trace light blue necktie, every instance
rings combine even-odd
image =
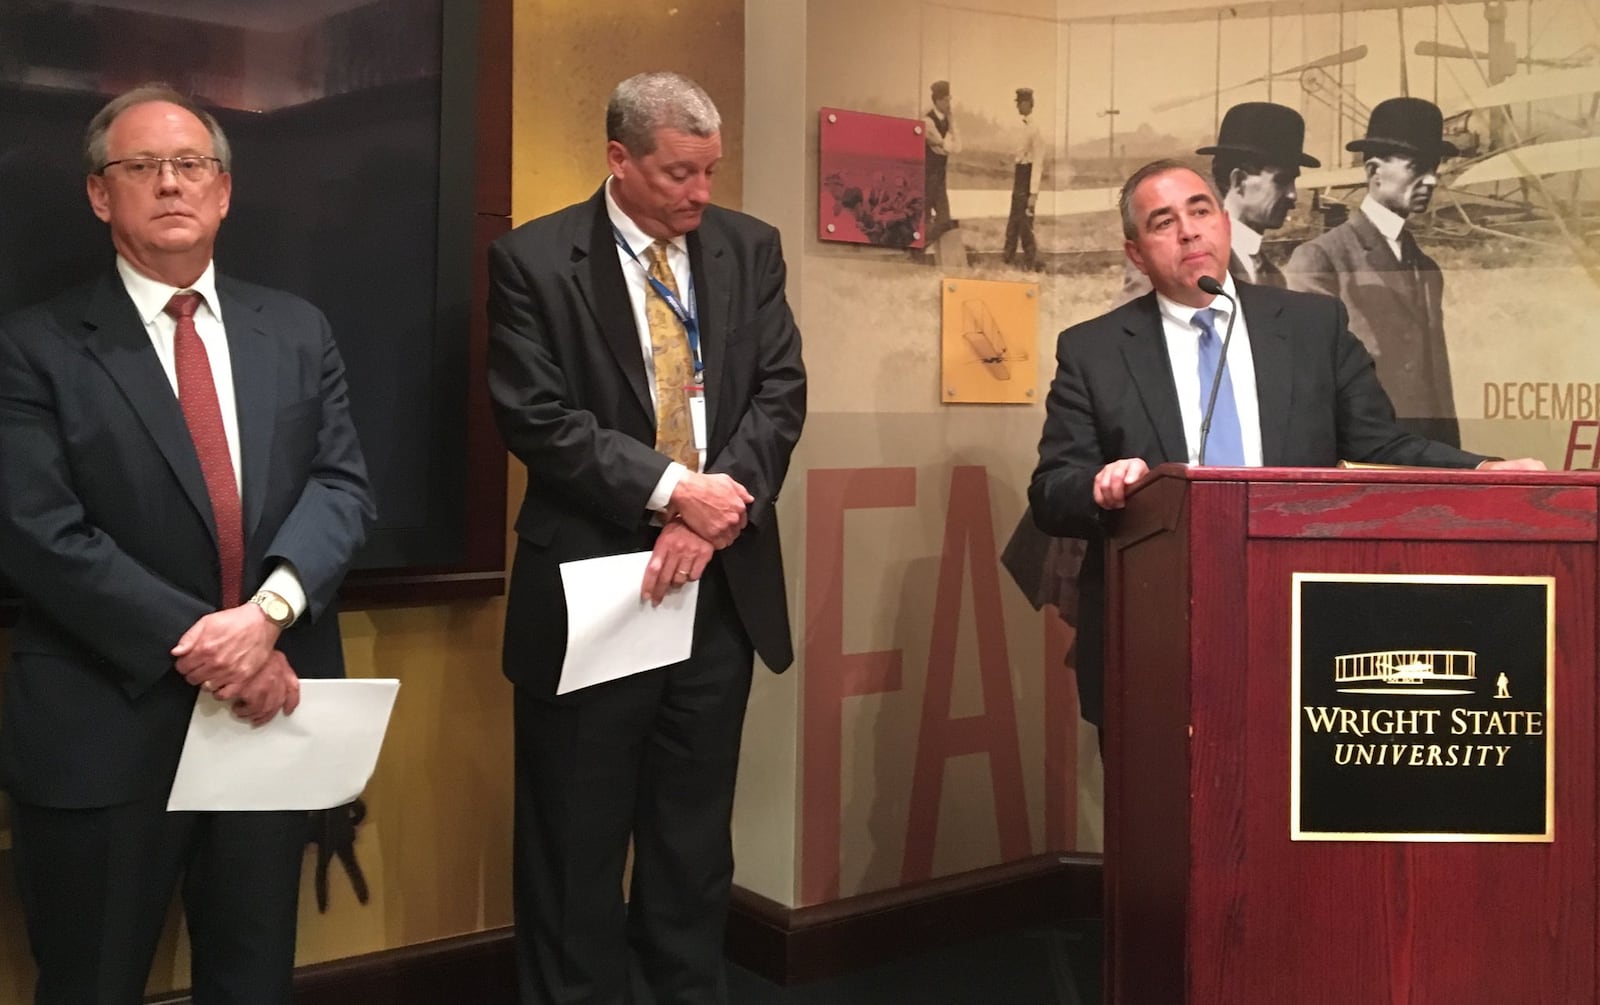
[[[1205,460],[1209,466],[1243,466],[1245,462],[1241,427],[1229,371],[1224,366],[1218,378],[1220,384],[1208,436],[1205,440]],[[1215,310],[1210,307],[1196,311],[1193,318],[1195,324],[1200,330],[1198,372],[1201,390],[1200,401],[1202,421],[1211,396],[1213,378],[1217,373],[1222,351],[1222,340],[1214,326]]]

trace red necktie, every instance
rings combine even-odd
[[[173,296],[164,310],[176,320],[175,355],[179,401],[201,465],[216,525],[222,589],[222,607],[226,609],[241,604],[244,551],[241,501],[208,355],[195,326],[194,315],[202,300],[198,293],[180,293]]]

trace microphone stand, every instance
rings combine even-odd
[[[1202,467],[1205,463],[1205,452],[1220,385],[1221,378],[1227,363],[1227,356],[1234,324],[1238,314],[1238,307],[1236,299],[1228,294],[1220,283],[1211,276],[1202,276],[1197,284],[1203,292],[1228,299],[1232,306],[1222,343],[1220,356],[1213,377],[1208,403],[1201,424],[1198,463]]]

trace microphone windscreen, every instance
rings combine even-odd
[[[1201,276],[1197,282],[1198,287],[1203,291],[1212,295],[1224,295],[1224,290],[1222,284],[1212,276]]]

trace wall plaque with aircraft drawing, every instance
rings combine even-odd
[[[1546,842],[1553,840],[1554,577],[1384,575],[1296,573],[1294,577],[1290,827],[1295,840]]]
[[[1028,403],[1036,399],[1037,363],[1034,356],[1038,327],[1039,284],[948,278],[942,280],[942,359],[941,398],[944,403]]]

